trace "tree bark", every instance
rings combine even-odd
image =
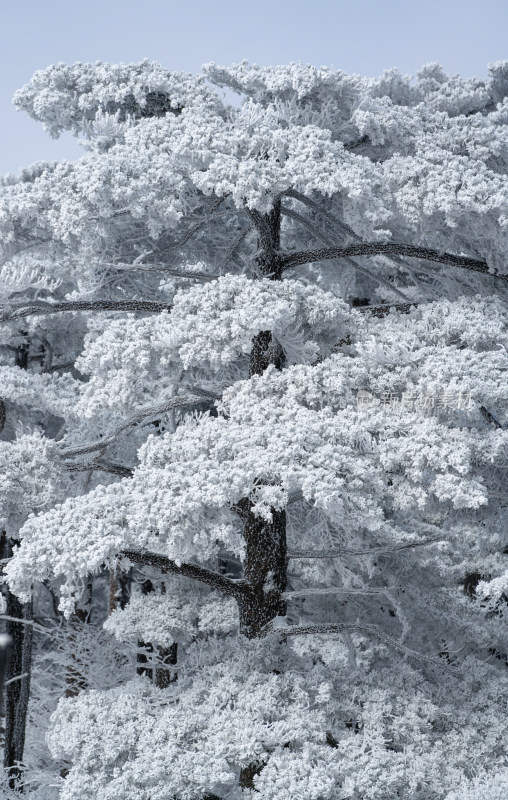
[[[33,629],[31,625],[7,620],[6,625],[6,632],[10,639],[5,674],[6,683],[5,690],[5,720],[4,767],[7,772],[9,787],[22,790],[19,782],[22,776],[21,766],[23,759],[30,688],[32,643]],[[6,616],[29,622],[33,619],[33,602],[22,604],[14,594],[7,590],[6,603]],[[14,540],[7,538],[5,531],[2,536],[4,558],[11,558]]]
[[[251,501],[244,497],[237,506],[238,513],[242,516],[244,524],[243,530],[246,544],[246,556],[244,566],[244,576],[246,583],[238,600],[240,616],[240,631],[248,638],[255,638],[261,635],[263,627],[277,616],[286,616],[286,603],[282,595],[286,588],[287,576],[286,512],[272,509],[272,521],[268,522],[253,514]]]
[[[126,572],[117,567],[110,569],[108,614],[110,614],[117,609],[124,609],[129,600],[131,587],[131,571]]]
[[[156,668],[155,673],[155,685],[159,688],[167,688],[169,685],[177,680],[177,673],[168,668],[177,664],[178,645],[175,641],[169,648],[158,647],[158,658],[165,668]]]
[[[244,569],[245,588],[238,600],[240,615],[240,630],[247,638],[255,638],[261,634],[263,627],[276,617],[286,615],[286,604],[282,596],[286,586],[287,572],[286,513],[272,508],[272,521],[268,522],[254,515],[250,498],[243,498],[235,507],[243,520],[243,530],[246,546],[246,555]],[[281,204],[278,200],[267,215],[251,212],[251,216],[259,234],[259,251],[256,260],[262,275],[273,280],[280,280],[282,272],[279,252],[280,238]],[[261,331],[253,340],[248,376],[261,375],[271,364],[279,371],[284,367],[285,359],[282,347],[274,339],[270,331]]]

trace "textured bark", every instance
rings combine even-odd
[[[166,668],[156,668],[155,673],[155,685],[159,688],[165,688],[177,680],[177,673],[168,668],[177,664],[178,646],[176,642],[168,648],[158,648],[158,657],[160,661]]]
[[[116,567],[110,570],[109,595],[108,611],[110,615],[115,609],[124,609],[128,602],[130,596],[131,586],[131,571],[126,572]]]
[[[255,789],[254,784],[254,776],[259,775],[265,765],[265,762],[259,763],[261,764],[252,763],[245,767],[241,769],[239,780],[239,786],[243,789]]]
[[[5,722],[4,767],[7,773],[9,787],[22,790],[21,779],[30,688],[33,627],[29,624],[23,624],[33,619],[33,602],[21,604],[17,597],[7,590],[6,595],[6,616],[25,621],[18,624],[11,619],[6,622],[6,632],[10,638],[10,644],[7,656],[5,675],[6,686],[5,695]],[[29,342],[27,337],[27,341],[17,348],[15,365],[21,369],[27,370],[29,359]],[[16,540],[9,538],[2,532],[2,557],[7,559],[11,557]],[[24,336],[28,337],[27,331],[21,331]]]
[[[254,515],[252,511],[252,503],[249,498],[243,498],[237,505],[236,509],[243,521],[243,532],[246,545],[246,556],[244,566],[245,585],[242,594],[238,599],[240,615],[240,631],[250,639],[260,635],[264,626],[276,617],[286,615],[286,604],[282,596],[286,586],[287,574],[286,512],[272,509],[272,521],[268,522]],[[252,211],[251,216],[259,234],[259,250],[256,260],[262,275],[279,281],[282,273],[279,251],[280,237],[281,206],[279,200],[267,216]],[[270,364],[281,371],[285,360],[282,348],[274,339],[270,331],[262,331],[254,338],[250,357],[249,376],[261,375]]]
[[[286,587],[287,577],[286,512],[272,509],[272,521],[268,522],[254,515],[252,511],[252,502],[244,497],[236,507],[243,519],[244,525],[243,529],[246,545],[246,556],[244,564],[244,575],[245,583],[241,594],[238,598],[240,617],[240,631],[249,638],[257,638],[262,632],[263,627],[276,617],[286,615],[286,603],[282,595]]]
[[[508,274],[500,274],[496,271],[490,271],[486,261],[465,256],[448,253],[443,253],[429,248],[394,242],[387,243],[371,242],[365,242],[344,247],[331,247],[285,254],[279,258],[280,267],[282,271],[294,267],[317,261],[366,255],[397,255],[421,259],[474,271],[488,275],[508,282]]]
[[[270,331],[262,331],[253,338],[251,351],[249,369],[249,379],[254,375],[260,375],[266,370],[269,365],[273,365],[279,370],[283,368],[285,359],[283,350],[278,342],[274,340]]]
[[[22,604],[15,595],[7,590],[6,599],[6,616],[25,621],[18,623],[11,619],[6,622],[6,632],[11,639],[7,655],[5,675],[6,682],[5,693],[5,726],[4,767],[7,772],[9,787],[22,789],[19,783],[21,778],[30,687],[32,644],[33,630],[31,624],[23,624],[33,619],[33,610],[32,603]],[[2,550],[4,558],[11,558],[14,541],[2,533]]]
[[[7,321],[20,319],[32,315],[38,316],[55,313],[82,311],[101,311],[144,312],[159,313],[164,310],[171,311],[172,305],[153,301],[136,300],[132,301],[120,301],[98,300],[86,301],[82,300],[74,301],[51,302],[42,300],[32,300],[34,301],[17,304],[10,304],[8,308],[0,317],[0,321]]]

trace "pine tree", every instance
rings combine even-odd
[[[479,797],[503,778],[507,687],[505,605],[508,318],[506,284],[508,62],[491,65],[489,81],[463,80],[428,64],[413,81],[392,70],[377,81],[309,67],[206,66],[207,81],[243,95],[241,108],[228,107],[203,78],[164,71],[157,63],[58,66],[38,73],[16,96],[17,105],[42,122],[53,136],[72,129],[89,152],[74,164],[37,165],[2,184],[0,221],[4,241],[1,390],[5,412],[0,480],[2,527],[20,544],[4,570],[19,603],[57,591],[61,612],[71,616],[93,577],[92,608],[110,606],[97,651],[83,649],[101,675],[76,681],[57,705],[48,739],[55,762],[35,790],[48,792],[60,773],[62,799],[238,798],[253,790],[263,798],[432,798]],[[139,641],[147,644],[137,673],[133,657]],[[21,343],[26,352],[26,370],[14,361]],[[110,570],[110,599],[100,591]],[[76,623],[66,641],[78,647]],[[84,658],[71,651],[74,672]],[[113,636],[131,649],[117,651]]]

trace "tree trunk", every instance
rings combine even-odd
[[[263,627],[277,616],[285,616],[286,604],[282,597],[286,586],[287,564],[286,531],[286,512],[271,509],[272,521],[267,522],[252,513],[252,503],[249,498],[243,498],[237,505],[237,510],[243,520],[246,555],[244,567],[245,591],[239,602],[241,632],[250,639],[259,636]],[[253,211],[251,215],[259,234],[259,252],[256,260],[262,275],[273,280],[280,280],[281,276],[279,253],[280,243],[280,201],[276,201],[271,211],[266,216]],[[249,367],[249,377],[262,374],[270,364],[280,371],[284,366],[285,356],[282,348],[269,331],[262,331],[253,338]]]
[[[177,680],[177,673],[167,667],[177,665],[178,645],[175,641],[169,648],[158,647],[158,657],[162,663],[167,668],[156,668],[155,673],[155,685],[159,688],[165,688]]]
[[[131,586],[131,571],[125,572],[116,567],[110,570],[109,593],[109,598],[108,611],[110,615],[116,609],[124,609],[129,601]]]
[[[251,501],[244,497],[238,504],[237,509],[244,522],[244,535],[246,543],[246,556],[244,566],[244,577],[246,585],[243,595],[238,601],[240,614],[240,631],[248,638],[255,638],[260,635],[262,628],[274,618],[286,615],[286,603],[282,596],[286,586],[287,564],[286,529],[286,512],[272,509],[272,522],[267,522],[253,514]]]
[[[153,647],[152,643],[146,643],[142,640],[138,640],[138,648],[146,652],[138,652],[136,660],[138,665],[142,665],[147,664],[149,660],[146,653],[153,654]],[[137,666],[136,671],[138,675],[145,675],[153,681],[153,671],[151,667],[141,666]],[[141,588],[142,594],[145,595],[152,593],[154,591],[154,587],[150,579],[143,582]]]
[[[5,693],[5,728],[4,751],[4,767],[7,772],[9,787],[22,789],[19,784],[22,775],[21,766],[23,759],[30,688],[32,645],[33,628],[29,623],[33,618],[33,606],[31,602],[22,605],[16,596],[7,590],[6,604],[7,602],[6,615],[26,622],[18,623],[11,620],[6,621],[6,632],[10,638],[5,675],[6,680]],[[15,542],[3,533],[3,558],[12,557],[12,547]]]

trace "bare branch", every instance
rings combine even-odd
[[[496,272],[490,272],[486,261],[471,258],[466,256],[444,253],[432,249],[395,242],[385,243],[373,242],[351,245],[344,247],[333,247],[299,252],[280,256],[280,262],[282,271],[292,267],[318,261],[354,256],[371,255],[402,255],[414,258],[418,258],[478,272],[503,280],[508,282],[508,274],[500,274]]]
[[[334,595],[338,594],[343,595],[357,595],[361,596],[368,595],[377,595],[382,594],[386,595],[386,590],[382,588],[353,588],[333,587],[327,588],[310,587],[299,590],[285,592],[281,595],[286,599],[292,599],[298,597]]]
[[[348,556],[375,555],[375,556],[384,555],[389,555],[407,549],[412,549],[431,545],[444,540],[444,537],[437,537],[430,538],[417,542],[408,543],[387,547],[382,546],[357,550],[348,550],[350,549],[317,551],[309,550],[298,550],[288,551],[288,558],[293,559],[303,558],[307,559],[314,558],[332,558]]]
[[[480,407],[480,412],[487,422],[493,426],[498,429],[504,429],[504,426],[483,406]]]
[[[92,462],[68,464],[66,466],[67,470],[71,472],[87,472],[96,470],[118,475],[121,477],[133,477],[134,469],[125,466],[103,461],[97,460]]]
[[[315,635],[351,632],[365,633],[370,635],[374,635],[384,643],[408,656],[431,664],[435,666],[444,667],[443,662],[433,656],[429,656],[409,648],[403,645],[395,639],[385,634],[374,625],[357,623],[327,623],[304,626],[291,626],[278,628],[270,625],[266,626],[263,632],[265,634],[275,634],[284,638],[291,636],[308,634]]]
[[[125,301],[94,300],[88,301],[80,300],[76,301],[52,302],[35,300],[20,304],[10,304],[0,316],[0,322],[17,320],[32,315],[43,315],[66,312],[89,311],[111,311],[159,313],[163,311],[172,309],[172,305],[153,301],[145,301],[141,300]]]
[[[164,572],[168,572],[197,580],[224,594],[237,598],[243,596],[245,589],[244,581],[235,581],[211,570],[197,565],[184,563],[178,566],[174,561],[160,554],[149,552],[141,552],[126,550],[121,552],[120,556],[127,558],[131,562],[147,566],[155,567]]]
[[[345,223],[322,207],[317,203],[294,189],[289,189],[284,192],[284,196],[290,197],[296,199],[314,210],[322,216],[330,221],[333,225],[337,227],[340,232],[348,236],[354,240],[360,242],[361,238]]]
[[[52,632],[46,628],[33,621],[33,620],[15,617],[3,614],[0,614],[0,620],[9,621],[24,625],[30,626],[34,629],[49,636],[53,636]]]
[[[378,306],[360,306],[355,309],[362,313],[369,313],[376,317],[381,318],[385,317],[393,309],[401,312],[402,313],[409,313],[412,307],[418,307],[422,305],[421,303],[413,302],[407,302],[409,303],[393,304],[385,304]]]
[[[240,233],[235,241],[230,248],[225,257],[218,267],[219,274],[221,273],[233,259],[237,250],[245,238],[252,229],[252,225],[247,225]]]
[[[358,264],[348,257],[346,261],[352,268],[369,277],[375,281],[383,285],[400,297],[405,300],[407,299],[403,292],[402,292],[388,281],[380,276],[373,273],[368,269]],[[320,238],[324,243],[329,245],[329,247],[333,247],[331,240],[323,234],[301,215],[289,209],[282,207],[280,212],[284,215],[299,221],[318,238]],[[355,234],[355,239],[360,239]]]
[[[135,263],[129,264],[110,262],[112,263],[103,263],[96,265],[124,272],[141,272],[156,273],[163,272],[173,277],[185,278],[208,281],[216,280],[217,276],[204,272],[180,269],[163,264],[156,264],[140,266]]]
[[[145,254],[145,257],[154,253],[154,252],[159,253],[168,252],[183,247],[192,237],[196,233],[200,230],[213,219],[214,219],[235,213],[237,209],[229,209],[217,214],[214,213],[226,198],[227,195],[217,199],[212,205],[210,209],[206,212],[206,216],[189,228],[179,241],[166,247],[156,248],[149,253]]]

